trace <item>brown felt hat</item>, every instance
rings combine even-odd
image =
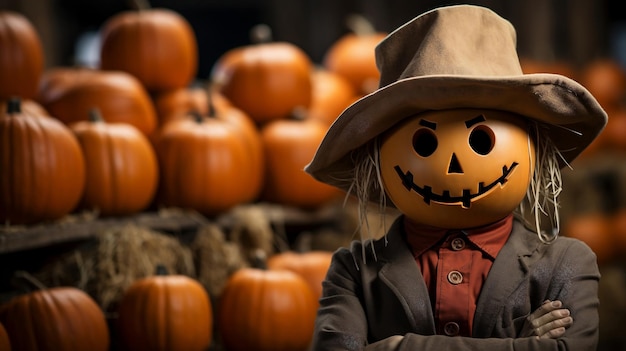
[[[460,108],[482,108],[509,111],[539,122],[562,155],[563,161],[569,163],[587,147],[603,129],[607,122],[607,114],[587,89],[572,79],[556,74],[523,74],[517,54],[515,29],[510,23],[488,8],[470,5],[456,5],[432,10],[413,19],[388,35],[375,49],[377,65],[381,75],[379,89],[355,102],[341,113],[329,129],[311,162],[305,168],[314,178],[347,191],[352,180],[345,176],[352,173],[355,165],[350,154],[404,119],[424,111]]]

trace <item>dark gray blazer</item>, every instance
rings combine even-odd
[[[403,221],[399,217],[393,224],[385,238],[374,241],[354,241],[350,249],[343,248],[336,251],[325,281],[316,324],[312,349],[321,351],[340,350],[478,350],[482,351],[525,350],[570,350],[595,351],[598,341],[598,284],[600,276],[594,253],[582,241],[560,236],[553,244],[543,244],[534,233],[526,229],[519,221],[515,220],[510,238],[497,257],[479,296],[473,325],[473,338],[435,335],[435,323],[426,285],[409,248],[402,237]],[[540,339],[519,335],[526,317],[546,300],[561,300],[566,308],[570,309],[574,322],[561,339]]]

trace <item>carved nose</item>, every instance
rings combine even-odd
[[[449,164],[448,171],[449,175],[451,173],[463,173],[463,171],[459,161],[458,160],[457,156],[453,153]]]

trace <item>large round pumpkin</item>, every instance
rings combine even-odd
[[[189,277],[182,275],[164,275],[160,274],[135,281],[126,289],[119,303],[117,325],[122,347],[126,350],[139,351],[143,350],[148,351],[158,350],[165,351],[207,351],[212,341],[213,323],[212,306],[207,292],[200,283]]]
[[[248,114],[252,119],[261,124],[273,120],[287,117],[296,108],[301,107],[306,108],[310,105],[312,93],[312,80],[311,75],[313,68],[311,60],[303,50],[293,44],[285,42],[262,42],[232,49],[224,54],[215,64],[212,71],[212,80],[228,100]]]
[[[85,161],[80,145],[68,127],[53,118],[22,111],[20,101],[14,99],[9,102],[7,110],[0,113],[0,170],[0,222],[12,224],[28,224],[40,221],[59,219],[72,211],[77,205],[83,193],[85,182]]]
[[[295,115],[291,118],[272,121],[264,125],[260,130],[265,152],[266,166],[265,184],[263,188],[262,198],[267,201],[307,209],[316,209],[338,197],[342,193],[338,189],[316,180],[304,171],[304,167],[310,162],[327,130],[328,124],[319,120]]]
[[[306,351],[312,339],[317,307],[318,306],[312,291],[304,279],[295,273],[287,270],[266,270],[255,268],[244,268],[235,272],[227,282],[221,297],[218,318],[219,331],[222,343],[226,350],[233,351]]]
[[[155,109],[151,99],[143,85],[131,74],[120,71],[104,71],[86,68],[62,67],[55,67],[44,72],[40,85],[37,100],[52,116],[67,124],[88,119],[89,113],[94,107],[99,109],[109,122],[121,122],[130,124],[134,126],[147,136],[151,135],[157,127],[157,118]]]
[[[28,18],[19,13],[10,11],[0,11],[0,83],[0,99],[7,99],[16,96],[26,99],[32,99],[36,96],[38,84],[44,69],[44,56],[42,44],[38,33]]]
[[[156,191],[158,179],[158,166],[155,152],[150,142],[138,129],[127,123],[109,123],[105,121],[97,110],[93,110],[89,121],[77,122],[69,126],[80,142],[85,157],[87,180],[81,204],[81,208],[98,210],[102,216],[130,215],[145,209],[152,201]]]
[[[108,326],[103,312],[93,299],[80,289],[69,287],[56,287],[37,291],[16,297],[0,307],[0,321],[4,326],[10,339],[12,349],[23,351],[108,351],[110,342]]]
[[[354,15],[348,18],[348,22],[351,32],[344,34],[333,43],[326,52],[323,59],[323,66],[330,71],[340,75],[347,79],[361,96],[373,92],[378,86],[380,75],[376,65],[375,54],[375,47],[386,37],[386,33],[376,31],[374,27],[363,17]]]
[[[322,296],[322,283],[325,278],[332,259],[332,252],[317,250],[304,252],[287,251],[278,253],[271,256],[267,259],[267,267],[270,269],[285,269],[296,273],[305,279],[311,288],[317,300]]]
[[[115,15],[107,20],[103,26],[101,32],[100,68],[107,70],[120,70],[130,73],[139,79],[149,91],[161,91],[184,87],[190,83],[197,73],[198,59],[196,36],[191,26],[185,18],[175,11],[162,8],[152,8],[135,11],[126,11]]]
[[[154,139],[154,143],[160,166],[160,183],[158,195],[158,203],[163,206],[172,206],[194,209],[208,216],[218,215],[238,205],[253,200],[259,195],[263,182],[264,157],[259,134],[249,117],[236,108],[222,108],[209,115],[194,114],[168,123],[161,128]]]

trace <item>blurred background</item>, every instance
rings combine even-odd
[[[564,187],[561,199],[561,234],[582,239],[596,252],[603,277],[600,284],[601,310],[601,341],[599,350],[626,350],[626,338],[620,326],[626,325],[626,172],[626,17],[622,2],[615,0],[487,0],[466,2],[489,7],[510,21],[517,29],[519,54],[525,73],[544,72],[561,73],[579,81],[590,90],[609,114],[609,125],[594,144],[562,174]],[[151,7],[172,9],[185,17],[195,31],[198,47],[197,81],[208,79],[217,60],[229,50],[250,44],[250,28],[263,22],[271,28],[274,40],[292,43],[303,50],[315,65],[322,66],[329,49],[351,30],[346,22],[350,15],[357,14],[368,20],[377,32],[388,33],[417,15],[436,7],[459,3],[450,1],[417,0],[150,0]],[[0,9],[20,12],[30,20],[41,36],[46,67],[69,66],[83,66],[98,67],[100,41],[98,33],[103,23],[117,13],[131,9],[131,0],[82,1],[74,0],[0,0]],[[346,242],[335,241],[307,248],[330,250]],[[9,256],[5,262],[15,261],[16,256]],[[16,263],[5,270],[12,270]]]

